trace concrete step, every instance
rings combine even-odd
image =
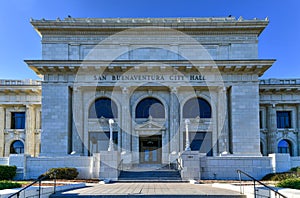
[[[171,170],[156,170],[154,171],[121,171],[119,178],[119,181],[164,181],[182,181],[179,171]]]

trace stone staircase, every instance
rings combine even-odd
[[[180,172],[177,170],[171,169],[167,166],[160,165],[147,165],[139,164],[128,170],[121,171],[118,182],[156,182],[154,181],[160,182],[164,181],[165,182],[182,182],[181,175],[180,177]]]

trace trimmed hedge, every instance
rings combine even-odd
[[[0,181],[0,190],[6,189],[17,188],[21,187],[23,185],[21,184],[16,182],[4,181]]]
[[[16,166],[12,166],[0,165],[0,180],[12,180],[13,178],[16,174],[17,167]]]
[[[300,189],[300,178],[289,178],[291,179],[286,179],[281,181],[277,184],[275,185],[278,187],[287,188]]]
[[[46,173],[42,174],[39,178],[43,177],[47,175],[47,177],[45,178],[52,179],[55,177],[55,172],[56,174],[56,179],[66,179],[70,180],[75,179],[78,175],[79,174],[76,168],[64,167],[66,168],[53,168],[49,169]]]

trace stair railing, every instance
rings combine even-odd
[[[237,170],[238,176],[239,174],[240,188],[240,194],[244,194],[244,189],[242,187],[242,174],[246,176],[252,180],[253,181],[254,191],[254,198],[264,197],[269,198],[271,198],[272,193],[274,193],[275,197],[282,198],[289,198],[284,195],[280,193],[274,189],[255,179],[255,178],[248,174],[240,170]],[[267,195],[262,193],[260,194],[259,190],[257,186],[257,183],[264,187],[268,191]]]
[[[50,173],[46,174],[46,175],[42,177],[37,179],[30,184],[25,187],[21,189],[17,192],[12,194],[7,198],[11,198],[15,196],[18,198],[20,197],[21,192],[23,192],[23,190],[25,194],[25,191],[25,190],[37,183],[39,184],[38,189],[38,198],[42,197],[41,196],[41,184],[43,180],[47,179],[50,174],[51,174],[53,173]],[[56,192],[56,172],[53,172],[54,176],[53,182],[54,180],[54,185],[53,194],[57,193]],[[24,197],[26,197],[25,195],[24,193]]]

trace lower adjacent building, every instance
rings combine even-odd
[[[39,75],[43,77],[42,81],[34,81],[0,80],[0,155],[2,164],[16,164],[23,170],[21,174],[23,178],[36,177],[50,168],[60,166],[72,166],[78,168],[81,177],[90,178],[108,178],[117,179],[120,169],[129,170],[140,165],[154,166],[179,163],[183,166],[182,175],[188,180],[185,171],[189,172],[191,179],[228,179],[237,178],[236,170],[241,169],[259,178],[270,172],[285,171],[294,166],[300,165],[300,79],[259,79],[266,72],[276,60],[258,58],[258,37],[267,25],[269,20],[246,20],[242,18],[226,17],[224,18],[177,18],[83,19],[71,18],[52,20],[32,20],[31,23],[42,37],[42,60],[28,60],[24,61]],[[185,163],[193,158],[193,163]],[[117,170],[117,174],[109,174]]]

